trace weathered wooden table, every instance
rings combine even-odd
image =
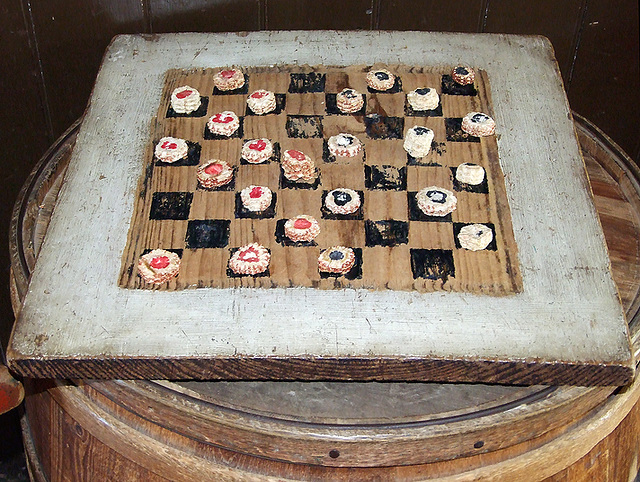
[[[7,353],[11,366],[24,376],[102,378],[412,380],[535,383],[623,384],[631,380],[634,368],[626,322],[610,272],[609,262],[566,100],[550,44],[544,38],[492,35],[368,32],[281,32],[221,35],[193,34],[118,37],[106,54],[51,223]],[[522,275],[522,291],[500,297],[461,292],[418,292],[387,290],[288,288],[191,289],[176,291],[122,289],[117,283],[138,181],[143,171],[150,123],[160,106],[164,75],[168,69],[281,64],[312,65],[394,64],[399,61],[410,66],[446,67],[465,62],[487,73],[491,86],[493,113],[498,125],[496,139]]]

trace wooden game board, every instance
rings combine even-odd
[[[106,53],[6,356],[17,373],[30,377],[216,379],[394,380],[529,383],[624,384],[633,377],[635,364],[627,330],[563,87],[549,42],[542,37],[413,32],[257,32],[245,34],[177,34],[117,37]],[[364,93],[362,68],[385,65],[398,71],[404,93],[430,75],[437,90],[451,67],[461,63],[478,68],[477,96],[442,95],[442,116],[412,116],[404,113],[404,94],[367,94],[367,112],[397,117],[407,126],[424,122],[436,132],[436,150],[420,165],[413,165],[402,150],[402,139],[372,139],[366,131],[366,117],[330,115],[326,96],[338,90],[340,72],[326,67],[324,92],[290,94],[291,73],[310,73],[312,66],[349,66],[348,83]],[[450,222],[411,221],[408,194],[432,179],[451,184],[451,169],[467,159],[488,169],[487,194],[453,190],[460,200]],[[320,171],[321,184],[314,190],[281,188],[278,161],[260,167],[240,164],[239,146],[252,133],[263,133],[283,147],[308,149]],[[199,191],[193,166],[160,166],[152,158],[153,143],[165,134],[179,134],[200,147],[200,160],[219,155],[236,167],[234,191]],[[207,116],[231,103],[243,118],[243,136],[226,141],[204,138],[205,118],[167,118],[169,90],[177,80],[166,72],[187,76],[208,100]],[[285,97],[285,113],[260,117],[245,114],[244,95],[214,96],[207,69],[237,65],[247,69],[250,90],[262,85]],[[170,285],[144,290],[131,266],[143,251],[159,246],[181,251],[186,268]],[[273,251],[269,277],[228,278],[225,271],[230,249],[254,239],[253,232]],[[339,240],[362,251],[362,278],[321,279],[315,266],[318,251]],[[361,220],[328,220],[318,211],[323,190],[348,178],[365,195]],[[276,199],[274,218],[250,220],[235,218],[234,193],[253,177],[275,189]],[[318,218],[324,230],[311,247],[280,246],[275,237],[278,221],[299,211],[289,212],[291,202]],[[497,123],[496,136],[475,143],[446,140],[445,118],[457,119],[474,110],[487,110]],[[322,141],[342,124],[365,143],[366,158],[354,163],[324,161]],[[409,249],[437,249],[452,251],[455,274],[437,280],[414,278]],[[496,248],[468,254],[454,246],[455,224],[483,220],[494,225]],[[229,220],[229,243],[221,248],[186,247],[189,221]],[[366,220],[409,222],[408,242],[392,246],[367,246]],[[154,193],[182,192],[192,200],[185,220],[150,219]],[[386,165],[406,171],[406,190],[367,188],[367,170]],[[287,115],[321,116],[321,137],[288,138]],[[469,263],[472,254],[505,261]],[[258,66],[278,66],[278,70],[261,71]],[[307,252],[305,259],[285,254]]]
[[[431,291],[441,289],[501,295],[518,292],[522,286],[496,137],[472,137],[460,130],[461,117],[475,110],[493,115],[488,76],[480,69],[473,85],[461,86],[450,79],[451,68],[384,66],[396,75],[396,84],[386,93],[367,88],[366,74],[373,66],[330,67],[286,66],[244,68],[245,86],[227,93],[214,87],[213,76],[218,69],[169,70],[166,75],[162,97],[149,141],[119,282],[126,288],[157,288],[137,276],[137,258],[155,248],[171,249],[182,257],[179,277],[159,287],[168,290],[196,287],[310,287],[326,289],[355,288]],[[266,274],[238,277],[226,267],[232,250],[254,241],[268,248],[272,258]],[[290,182],[283,176],[279,162],[281,151],[294,148],[311,156],[320,172],[316,184]],[[456,211],[444,217],[427,216],[419,210],[414,196],[421,188],[435,185],[454,192],[459,202]],[[322,250],[337,245],[352,247],[356,254],[356,266],[346,275],[330,275],[318,272],[316,259]],[[223,159],[235,168],[233,182],[217,189],[206,189],[197,182],[196,167],[211,159]],[[300,214],[310,214],[320,222],[321,233],[312,243],[293,243],[282,234],[285,220]],[[322,207],[327,191],[343,187],[357,190],[363,199],[361,208],[352,215],[335,215]],[[483,222],[494,231],[494,239],[485,250],[471,251],[461,248],[455,237],[463,225]],[[271,207],[259,216],[243,211],[238,192],[250,184],[268,186],[275,195]],[[430,154],[422,158],[412,158],[403,148],[404,132],[415,125],[430,127],[436,133]],[[163,163],[152,154],[159,139],[166,136],[183,138],[190,144],[189,156],[175,163]],[[202,97],[201,108],[190,114],[176,114],[169,104],[172,90],[184,84],[197,88]],[[257,165],[240,159],[243,140],[268,137],[277,149],[269,162]],[[331,156],[326,139],[342,132],[354,134],[363,142],[364,150],[354,158]],[[206,128],[208,117],[229,109],[240,117],[241,127],[229,138],[212,135]],[[427,111],[414,111],[405,99],[408,92],[424,86],[435,88],[442,99],[438,108]],[[274,112],[258,117],[246,105],[247,94],[261,88],[275,92],[278,106]],[[354,114],[343,114],[336,108],[335,95],[347,86],[366,94],[365,106]],[[473,186],[455,181],[455,168],[464,161],[482,165],[488,174],[482,184]]]

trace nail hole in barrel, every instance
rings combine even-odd
[[[331,450],[329,453],[330,458],[336,459],[337,458],[340,456],[340,452],[339,451],[334,449],[335,450]]]
[[[478,441],[474,444],[474,448],[479,449],[483,447],[484,446],[484,442],[482,441]]]

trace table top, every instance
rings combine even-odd
[[[542,37],[404,32],[264,32],[248,34],[177,34],[117,37],[106,53],[52,220],[8,352],[9,364],[22,375],[49,377],[244,379],[355,379],[511,382],[522,383],[623,384],[634,374],[627,329],[614,283],[563,87],[550,44]],[[315,65],[396,64],[442,66],[464,63],[486,70],[491,86],[499,156],[504,175],[523,286],[522,292],[504,297],[455,292],[371,291],[359,289],[321,290],[310,288],[204,288],[170,292],[122,289],[117,281],[152,119],[157,113],[167,69],[284,64]]]

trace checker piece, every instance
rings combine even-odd
[[[353,268],[356,258],[353,249],[342,246],[334,246],[323,251],[318,258],[318,267],[319,271],[324,272],[338,274],[346,274]]]
[[[451,191],[435,186],[430,186],[419,191],[416,195],[416,199],[418,206],[423,213],[429,216],[445,216],[455,210],[457,206],[457,199]]]
[[[227,162],[220,160],[216,160],[215,159],[207,162],[197,168],[197,177],[200,184],[206,188],[216,188],[228,184],[233,178],[233,169]]]
[[[239,119],[235,113],[231,111],[224,111],[210,117],[207,123],[207,127],[211,133],[223,136],[230,136],[240,127]]]
[[[245,84],[245,80],[244,75],[241,71],[233,69],[228,69],[226,70],[222,70],[216,73],[213,78],[214,84],[220,91],[228,91],[238,89]]]
[[[159,141],[155,148],[154,154],[158,160],[167,163],[174,163],[187,156],[188,152],[188,146],[185,140],[183,139],[171,137],[162,137]]]
[[[240,247],[231,257],[228,264],[230,270],[239,275],[254,275],[262,273],[266,271],[269,265],[270,259],[270,253],[265,247],[257,243],[253,243]]]
[[[390,89],[394,87],[395,81],[395,77],[392,73],[387,70],[383,69],[373,70],[368,72],[366,78],[367,83],[370,88],[380,91],[385,91]]]
[[[308,215],[300,215],[287,220],[284,226],[284,234],[290,239],[295,242],[311,242],[320,232],[320,226],[316,219]]]
[[[460,85],[469,85],[474,83],[475,79],[475,74],[474,70],[467,66],[459,65],[452,70],[451,76],[456,83]]]
[[[248,96],[247,101],[248,106],[255,114],[260,115],[266,114],[276,109],[276,101],[275,94],[269,90],[262,90],[257,90]]]
[[[242,150],[242,158],[246,160],[248,163],[255,164],[263,163],[273,155],[273,146],[270,140],[266,138],[247,140],[243,145]]]
[[[432,88],[424,87],[426,88],[419,88],[412,91],[407,94],[407,99],[412,108],[417,111],[435,110],[438,107],[440,100],[439,96],[436,90]]]
[[[345,188],[333,189],[328,193],[325,199],[325,206],[331,213],[345,215],[354,213],[359,209],[361,202],[359,194],[354,190]]]
[[[434,132],[428,128],[420,126],[416,126],[409,129],[406,133],[403,145],[408,154],[415,158],[420,158],[425,156],[429,153],[434,137]]]
[[[262,186],[251,185],[241,190],[240,195],[244,208],[252,212],[258,212],[263,211],[271,205],[272,199],[272,192],[268,187]]]
[[[477,251],[485,249],[490,244],[494,237],[491,229],[487,226],[483,224],[470,224],[472,225],[467,225],[461,228],[458,234],[458,240],[462,248],[473,251]]]
[[[364,95],[354,89],[346,88],[336,95],[336,104],[339,110],[344,113],[354,113],[359,111],[363,108],[364,104]]]
[[[201,103],[200,93],[194,88],[186,85],[174,89],[171,95],[171,108],[177,113],[187,114],[195,111],[200,107]]]
[[[495,122],[489,115],[479,112],[470,112],[463,118],[461,126],[463,131],[473,136],[480,137],[494,135],[496,126]]]
[[[362,144],[358,138],[350,134],[342,133],[330,137],[327,144],[330,152],[333,156],[348,157],[354,157],[362,150]]]
[[[170,280],[178,274],[180,266],[180,257],[175,253],[161,249],[155,249],[140,257],[138,264],[138,273],[145,282],[158,285]]]

